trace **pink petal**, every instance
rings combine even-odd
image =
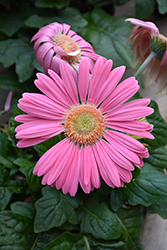
[[[138,91],[139,87],[138,83],[135,79],[134,77],[131,77],[126,79],[117,86],[114,90],[104,101],[100,107],[103,111],[105,113],[110,111],[114,108],[117,108],[122,104],[127,101]]]
[[[43,155],[38,161],[34,168],[33,173],[33,174],[37,174],[39,176],[45,175],[45,174],[49,173],[50,170],[55,171],[55,167],[53,166],[57,166],[59,168],[59,167],[60,166],[55,164],[58,157],[61,156],[62,153],[64,153],[63,149],[67,150],[66,149],[69,142],[67,139],[64,139],[52,147],[45,153]],[[58,174],[58,170],[56,168],[56,170]],[[63,159],[62,157],[59,159]],[[60,171],[62,169],[61,167]],[[45,185],[47,183],[46,181]]]
[[[61,58],[59,56],[55,55],[56,56],[53,56],[50,67],[51,71],[52,70],[57,74],[59,75],[60,73],[60,68],[59,70],[60,66]]]
[[[110,95],[116,86],[119,82],[123,75],[125,70],[125,67],[123,66],[119,67],[118,67],[112,70],[108,78],[102,86],[98,94],[97,93],[96,103],[97,107],[103,100],[105,100],[106,97]]]
[[[68,33],[70,29],[70,25],[63,23],[62,25],[63,29],[62,27],[62,32],[63,34],[67,34]]]
[[[50,67],[53,55],[54,55],[54,53],[53,49],[50,49],[43,59],[43,68],[46,74],[48,73],[48,70]]]
[[[165,52],[161,61],[161,64],[159,64],[163,67],[167,67],[167,49],[166,52]]]
[[[102,168],[105,169],[106,173],[107,173],[111,183],[111,185],[114,184],[114,186],[120,187],[120,180],[118,172],[115,164],[109,155],[106,153],[104,145],[102,141],[97,144],[97,149],[99,153],[100,159],[101,157],[101,161],[103,166],[99,165],[100,174],[102,172]]]
[[[108,130],[104,136],[105,139],[118,151],[125,157],[130,161],[136,165],[139,165],[140,164],[140,160],[137,154],[133,151],[133,146],[131,150],[127,148],[129,147],[124,146],[127,144],[122,145],[122,143],[116,141],[114,137],[115,133],[112,133],[115,131],[110,131]],[[122,134],[120,132],[120,137],[121,137],[121,134],[124,139],[124,134]],[[133,139],[134,138],[130,137],[131,138],[133,143],[134,143]]]
[[[71,154],[72,161],[71,159],[71,164],[70,164],[67,176],[62,188],[63,193],[65,194],[69,192],[71,196],[74,196],[76,194],[78,187],[79,180],[80,174],[80,165],[78,163],[79,150],[79,146],[74,146],[73,144],[73,152],[74,150],[73,158]]]
[[[93,67],[93,71],[92,73],[90,82],[89,87],[88,102],[92,101],[93,97],[92,98],[93,89],[94,89],[96,84],[96,80],[97,80],[99,76],[99,71],[100,73],[103,66],[103,59],[100,57],[95,64],[94,69]]]
[[[120,179],[124,182],[128,183],[132,180],[133,176],[132,177],[132,172],[122,168],[119,166],[117,166],[118,171],[119,173]]]
[[[145,125],[144,129],[142,129],[140,124],[137,123],[137,121],[133,121],[129,122],[109,122],[108,125],[110,128],[127,133],[133,136],[137,136],[145,138],[154,139],[154,136],[150,134],[150,130],[151,132],[153,128],[153,126],[149,124],[147,125],[149,126]],[[146,129],[147,127],[148,131]]]
[[[29,122],[35,119],[36,117],[35,116],[31,116],[26,114],[22,114],[24,115],[19,115],[14,118],[17,122],[25,123],[23,122]]]
[[[39,73],[37,74],[38,80],[35,80],[35,84],[41,91],[42,92],[51,99],[61,105],[67,107],[65,108],[69,107],[68,97],[66,93],[65,89],[63,85],[62,79],[55,73],[53,71],[49,70],[48,72],[52,79],[49,77],[41,73]]]
[[[89,63],[87,58],[83,58],[80,63],[78,79],[78,87],[79,91],[80,99],[82,103],[85,103],[86,97],[88,92],[89,76]]]
[[[101,140],[101,144],[102,143],[104,148],[107,153],[117,165],[118,165],[122,168],[126,169],[130,171],[134,170],[134,167],[130,161],[126,158],[118,151],[110,144],[104,140]]]
[[[43,43],[38,49],[36,53],[37,60],[41,66],[42,64],[43,66],[43,60],[45,56],[50,50],[52,47],[53,49],[53,44],[49,43]]]
[[[63,82],[67,92],[69,96],[75,105],[76,104],[78,103],[78,93],[75,82],[73,76],[70,71],[66,63],[67,62],[61,61],[60,67],[60,71],[62,79]]]
[[[41,36],[43,37],[40,37],[35,41],[34,46],[34,51],[37,52],[37,51],[40,46],[40,43],[41,45],[44,41],[44,43],[48,42],[51,43],[52,41],[52,39],[51,38],[46,36]]]
[[[159,33],[159,31],[155,24],[151,22],[147,22],[143,21],[133,18],[129,18],[124,21],[128,21],[135,25],[136,25],[150,29],[158,33]]]
[[[100,174],[105,182],[106,182],[107,186],[108,184],[109,186],[114,188],[115,186],[110,179],[108,175],[108,173],[103,165],[105,164],[102,162],[101,156],[100,158],[101,151],[98,150],[97,145],[96,147],[92,147],[93,152],[96,160],[97,161]]]
[[[54,46],[54,52],[59,55],[62,56],[68,56],[68,52],[67,54],[60,46]]]
[[[126,104],[118,108],[113,111],[112,111],[107,114],[106,113],[106,118],[108,122],[113,121],[126,121],[136,119],[140,119],[144,117],[148,116],[154,112],[154,110],[152,108],[148,107],[136,106],[128,108]]]
[[[57,134],[59,134],[64,131],[64,126],[62,125],[58,125],[61,124],[56,121],[50,120],[44,120],[40,121],[39,119],[36,119],[31,122],[28,122],[20,125],[16,127],[15,131],[17,132],[16,137],[18,139],[27,138],[34,138],[46,136],[52,133]]]
[[[45,141],[45,139],[43,138],[32,138],[30,139],[23,139],[18,142],[17,145],[18,148],[23,148],[33,146],[40,143]]]
[[[112,138],[126,148],[127,148],[132,151],[140,153],[144,152],[146,150],[144,146],[137,140],[128,135],[118,132],[114,131],[110,131],[108,129],[106,133],[108,138]]]
[[[93,70],[90,82],[90,86],[88,98],[88,103],[90,99],[91,100],[95,100],[98,94],[101,89],[101,87],[104,83],[108,77],[111,71],[112,65],[113,64],[111,60],[108,60],[103,66],[103,59],[101,58],[100,57],[94,67],[94,70]],[[99,60],[99,65],[98,63]]]
[[[39,118],[53,119],[57,119],[57,117],[61,118],[61,117],[63,118],[65,113],[67,109],[52,101],[52,100],[45,96],[41,94],[29,93],[24,93],[22,98],[19,101],[18,107],[25,112],[33,116],[37,116]]]

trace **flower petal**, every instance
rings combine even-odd
[[[101,88],[101,87],[108,77],[111,71],[112,65],[113,64],[111,60],[108,60],[104,65],[103,62],[103,58],[99,58],[97,61],[97,62],[94,67],[91,78],[90,83],[88,98],[88,102],[93,101],[95,100]]]
[[[73,76],[68,69],[68,67],[66,63],[67,62],[62,61],[60,65],[60,71],[62,79],[62,80],[64,83],[64,85],[69,96],[73,102],[74,104],[78,104],[78,92],[76,86],[76,84],[74,80]]]
[[[119,67],[118,67],[112,70],[109,76],[102,86],[101,87],[101,88],[98,94],[97,95],[96,101],[95,101],[97,106],[110,95],[116,86],[119,82],[123,75],[125,70],[125,67],[123,66]]]
[[[138,90],[139,88],[138,82],[136,81],[134,77],[131,77],[126,79],[117,86],[111,94],[111,95],[108,96],[101,105],[100,108],[101,109],[102,109],[104,113],[111,111],[112,109],[117,107],[117,108],[122,104],[129,100]]]
[[[80,63],[78,79],[78,88],[81,102],[84,103],[85,103],[85,102],[87,95],[88,91],[89,77],[89,63],[87,58],[83,58]]]

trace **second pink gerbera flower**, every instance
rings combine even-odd
[[[147,158],[149,154],[146,148],[138,141],[129,135],[139,136],[154,139],[150,133],[154,127],[140,119],[153,113],[153,109],[146,106],[150,103],[150,99],[140,99],[127,102],[138,90],[139,85],[133,76],[119,83],[124,73],[125,67],[123,66],[116,68],[111,71],[112,65],[111,59],[105,63],[100,57],[94,66],[91,79],[89,73],[88,58],[82,59],[79,67],[78,80],[74,79],[73,76],[66,63],[62,61],[60,65],[60,76],[51,70],[48,71],[49,77],[39,72],[35,84],[44,94],[28,93],[24,93],[22,98],[19,101],[18,107],[28,114],[19,115],[15,119],[23,124],[16,128],[16,138],[21,139],[16,146],[21,147],[28,147],[39,143],[49,139],[61,133],[64,133],[64,139],[51,148],[40,158],[35,167],[33,173],[43,177],[42,183],[54,186],[58,189],[62,188],[63,192],[75,195],[80,184],[85,193],[88,193],[95,188],[99,188],[101,184],[100,175],[108,185],[112,187],[120,187],[124,185],[124,182],[130,182],[132,178],[132,172],[134,169],[134,165],[142,166],[143,162],[142,158]]]
[[[47,74],[49,69],[53,69],[52,70],[59,74],[59,69],[61,60],[67,61],[72,68],[78,69],[78,66],[82,57],[87,57],[89,60],[89,67],[91,72],[95,61],[100,57],[94,51],[91,45],[87,42],[80,36],[75,33],[74,31],[70,30],[70,26],[66,24],[60,24],[55,22],[41,28],[33,37],[31,41],[35,41],[34,48],[36,54],[37,60]]]

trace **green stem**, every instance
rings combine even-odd
[[[85,242],[87,250],[91,250],[90,249],[89,243],[86,236],[83,236],[83,238]]]
[[[150,54],[139,68],[135,74],[134,75],[135,78],[137,78],[144,70],[147,66],[152,60],[152,59],[156,57],[156,53],[152,51]]]

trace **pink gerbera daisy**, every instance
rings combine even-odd
[[[134,64],[136,65],[141,62],[142,63],[146,60],[151,53],[151,51],[155,52],[155,56],[153,60],[149,63],[145,71],[146,75],[146,81],[149,85],[154,81],[158,83],[159,85],[157,93],[163,90],[164,94],[167,90],[166,86],[167,87],[167,38],[160,34],[158,28],[153,24],[155,23],[142,21],[134,18],[129,18],[125,20],[128,21],[135,25],[135,26],[132,31],[132,33],[130,37],[127,42],[132,41],[132,45],[131,48],[134,53],[136,53]]]
[[[43,175],[42,184],[46,184],[54,186],[58,189],[62,188],[63,193],[69,192],[72,196],[76,194],[79,183],[86,194],[95,188],[99,188],[101,184],[100,175],[110,187],[122,187],[125,182],[131,182],[134,165],[143,166],[143,159],[149,156],[148,150],[137,140],[130,135],[154,139],[150,133],[154,127],[147,122],[141,121],[142,118],[151,114],[154,110],[146,105],[150,104],[150,100],[145,98],[126,102],[138,91],[139,85],[133,76],[119,83],[124,73],[125,67],[121,66],[112,70],[112,61],[110,60],[104,63],[102,58],[99,58],[95,64],[91,77],[89,73],[88,58],[83,58],[80,63],[77,83],[75,80],[72,73],[66,63],[63,60],[60,65],[60,76],[51,70],[48,71],[49,77],[39,72],[35,84],[44,94],[24,93],[22,98],[19,101],[18,107],[28,114],[23,114],[16,117],[16,121],[23,123],[16,128],[16,139],[23,139],[17,143],[17,147],[26,147],[34,145],[49,139],[61,133],[64,133],[64,139],[48,150],[39,160],[34,168],[33,173],[39,176]]]
[[[53,69],[52,70],[59,74],[59,69],[61,60],[67,61],[73,68],[78,69],[78,66],[82,57],[86,57],[89,58],[89,67],[91,72],[95,62],[99,57],[94,51],[91,45],[87,42],[80,36],[75,33],[74,31],[70,30],[70,26],[66,24],[60,24],[55,22],[41,28],[33,37],[31,41],[35,41],[34,48],[36,54],[37,60],[47,74],[49,69]]]

